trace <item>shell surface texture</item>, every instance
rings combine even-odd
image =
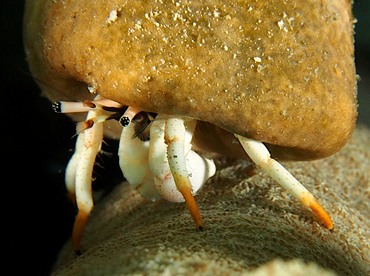
[[[63,1],[39,0],[26,2],[24,42],[31,72],[40,83],[43,93],[52,101],[58,101],[54,106],[57,112],[67,113],[78,121],[76,149],[67,167],[66,174],[67,189],[79,209],[72,235],[73,249],[79,254],[83,232],[93,206],[91,186],[93,166],[104,135],[120,139],[120,166],[126,179],[144,196],[152,200],[163,197],[174,202],[185,201],[198,229],[203,229],[201,217],[193,195],[215,171],[214,162],[207,157],[249,158],[306,206],[310,208],[329,229],[334,228],[330,217],[308,190],[275,159],[291,161],[312,160],[329,156],[340,150],[347,142],[354,129],[357,114],[356,77],[354,62],[353,20],[350,1],[339,0],[286,1],[282,0],[254,1],[191,1],[151,0],[147,1],[101,0]],[[80,100],[76,102],[67,102],[68,98]],[[87,112],[87,118],[80,117]]]

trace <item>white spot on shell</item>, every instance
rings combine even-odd
[[[117,20],[118,16],[117,9],[116,11],[115,9],[111,11],[108,18],[107,18],[106,22],[109,24],[115,22]]]
[[[281,31],[282,30],[286,32],[288,32],[288,28],[285,26],[283,25],[285,24],[284,21],[285,20],[281,20],[277,23]]]
[[[96,90],[95,86],[88,86],[87,88],[90,93],[92,94],[96,94]]]
[[[258,63],[259,63],[263,60],[259,57],[254,57],[254,61]]]
[[[140,24],[142,24],[141,20],[138,20],[135,24],[135,29],[140,30],[142,29],[142,25]]]
[[[220,13],[216,8],[213,13],[214,17],[217,18],[219,17]]]
[[[258,73],[262,73],[260,72],[266,67],[260,64],[257,66],[257,69]]]
[[[151,80],[151,76],[150,75],[148,76],[144,76],[143,78],[143,82],[147,82]]]
[[[284,22],[285,21],[281,20],[277,23],[280,29],[281,30],[282,30],[284,26]]]
[[[319,67],[316,67],[316,69],[314,71],[316,77],[318,77],[319,73]]]

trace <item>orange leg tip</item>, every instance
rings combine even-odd
[[[182,189],[182,191],[180,191],[184,197],[186,204],[193,219],[195,223],[197,229],[202,231],[203,229],[203,225],[202,220],[200,215],[199,210],[193,195],[192,194],[190,189]]]
[[[194,219],[194,216],[193,218],[195,222],[196,226],[196,227],[199,231],[203,231],[204,229],[204,227],[200,216],[199,214],[199,219],[197,220]]]
[[[190,202],[186,200],[186,203],[190,213],[193,219],[197,229],[202,231],[203,229],[203,223],[200,215],[199,210],[193,197],[193,202]]]
[[[81,255],[81,251],[80,250],[81,246],[81,242],[84,230],[88,219],[89,213],[82,211],[81,210],[79,211],[74,224],[72,235],[72,245],[73,249],[77,255]]]
[[[330,217],[320,204],[316,201],[312,201],[309,206],[313,212],[317,215],[329,230],[332,230],[334,225]]]

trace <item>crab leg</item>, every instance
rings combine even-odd
[[[79,154],[80,158],[77,164],[76,170],[75,189],[77,206],[79,211],[78,212],[73,229],[72,236],[72,246],[76,253],[79,255],[82,236],[89,216],[93,207],[92,190],[91,191],[92,173],[96,156],[101,146],[101,142],[103,138],[103,124],[100,122],[78,135],[83,135],[84,140],[82,149]],[[90,119],[99,116],[102,111],[100,109],[95,111],[89,111],[87,119]],[[78,147],[80,142],[78,140]]]
[[[102,123],[109,119],[111,116],[111,114],[103,114],[86,120],[81,122],[77,123],[76,128],[76,133],[78,134],[94,126],[94,124],[98,123]]]
[[[203,229],[203,225],[199,211],[198,207],[192,194],[192,188],[188,172],[186,167],[185,152],[184,143],[185,145],[185,130],[184,120],[180,118],[170,118],[166,120],[165,137],[165,142],[168,146],[167,153],[169,165],[177,188],[180,191],[184,198],[188,208],[198,229]]]
[[[159,114],[152,124],[150,131],[149,163],[150,168],[154,175],[154,183],[158,191],[162,196],[162,197],[171,202],[183,202],[184,198],[177,188],[170,169],[167,156],[167,146],[164,140],[165,134],[165,129],[167,116]],[[192,188],[192,193],[194,194],[199,190],[209,177],[213,176],[216,169],[213,161],[202,157],[195,152],[191,150],[191,142],[196,124],[196,120],[187,120],[185,123],[186,129],[184,143],[187,171],[190,172],[189,177]]]
[[[126,179],[134,188],[138,190],[141,195],[153,201],[161,197],[155,188],[154,184],[153,175],[149,167],[148,161],[149,141],[142,141],[138,138],[133,139],[135,132],[134,126],[131,122],[132,118],[140,111],[130,113],[134,110],[129,108],[121,118],[121,120],[126,117],[125,121],[122,125],[124,126],[121,135],[118,155],[120,160],[119,161],[120,167]]]
[[[70,200],[76,205],[75,185],[76,181],[76,172],[77,166],[81,157],[81,153],[84,146],[85,139],[84,132],[83,132],[78,135],[75,148],[75,151],[68,163],[65,173],[65,180],[66,186]]]
[[[330,217],[327,213],[310,192],[295,178],[279,163],[275,159],[270,158],[270,154],[268,150],[263,143],[237,135],[235,135],[239,140],[243,147],[246,152],[252,160],[254,162],[259,166],[284,188],[286,189],[304,205],[310,208],[323,222],[328,229],[333,229],[333,223]]]

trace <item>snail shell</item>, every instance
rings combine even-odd
[[[225,154],[239,151],[240,145],[229,145],[227,152],[223,144],[232,142],[234,133],[266,143],[274,156],[281,159],[306,160],[324,157],[334,153],[344,146],[354,129],[357,112],[353,35],[353,22],[350,1],[342,0],[316,0],[288,2],[281,0],[251,1],[231,1],[225,0],[203,1],[158,1],[90,0],[70,1],[66,6],[63,1],[40,0],[26,2],[25,29],[25,43],[31,70],[35,77],[48,85],[43,87],[45,94],[53,100],[62,98],[55,90],[62,91],[76,99],[85,99],[91,97],[86,89],[118,102],[146,111],[192,117],[201,121],[196,141],[200,148]]]

